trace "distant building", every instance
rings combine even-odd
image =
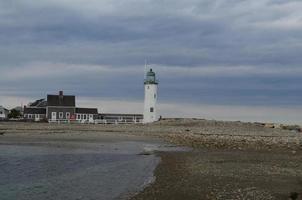
[[[89,122],[93,122],[98,117],[98,113],[97,108],[77,108],[76,106],[75,95],[64,95],[62,90],[58,95],[47,95],[47,100],[43,99],[36,100],[35,102],[29,104],[28,107],[24,107],[24,118],[28,120],[35,121],[47,121],[51,122],[62,121],[74,121]]]
[[[23,111],[24,113],[24,119],[31,121],[39,121],[58,122],[62,121],[67,122],[92,123],[106,123],[110,124],[125,123],[141,123],[143,120],[143,114],[117,114],[103,113],[99,114],[97,108],[86,108],[76,107],[75,95],[64,95],[61,90],[58,95],[47,95],[47,99],[40,99],[33,102],[24,107]]]
[[[47,105],[47,101],[44,99],[40,99],[31,103],[30,102],[28,106],[24,106],[23,113],[24,120],[25,119],[32,121],[47,121],[46,110]]]
[[[98,110],[95,108],[76,108],[76,120],[79,121],[87,121],[87,119],[89,123],[93,123],[94,121],[94,120],[98,119]]]
[[[24,107],[24,116],[23,114],[24,119],[35,121],[45,121],[47,120],[46,113],[46,108],[32,107]]]
[[[99,119],[104,121],[102,122],[105,123],[112,124],[123,123],[141,123],[143,120],[143,115],[141,114],[120,114],[106,113],[103,113],[99,114]]]
[[[0,120],[3,120],[8,118],[9,110],[5,108],[2,106],[0,106]]]

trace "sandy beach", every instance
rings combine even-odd
[[[162,121],[148,125],[89,125],[67,124],[29,123],[0,123],[0,146],[10,145],[22,146],[26,143],[30,146],[45,144],[46,146],[65,147],[81,150],[87,148],[91,150],[104,153],[106,148],[96,148],[91,146],[98,145],[115,144],[114,150],[120,153],[127,152],[135,145],[135,155],[140,154],[154,161],[148,161],[155,164],[157,158],[159,164],[152,165],[148,164],[151,172],[155,169],[155,181],[148,185],[142,190],[138,188],[129,189],[127,196],[119,195],[123,199],[260,199],[301,199],[302,191],[302,152],[302,137],[301,133],[286,130],[266,128],[258,124],[237,122],[223,122],[203,120],[183,119]],[[160,148],[145,152],[141,145],[146,144],[164,144],[171,150]],[[174,151],[174,145],[186,147],[186,151]],[[84,191],[78,199],[87,199]],[[123,148],[122,144],[127,144]]]

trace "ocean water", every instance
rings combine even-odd
[[[162,143],[139,141],[114,141],[99,142],[63,141],[58,140],[54,141],[42,141],[36,140],[33,142],[14,142],[2,140],[0,144],[0,200],[45,200],[49,199],[64,200],[97,200],[124,199],[128,196],[140,191],[145,186],[154,180],[153,172],[160,160],[161,159],[153,155],[139,154],[147,150],[169,150]]]

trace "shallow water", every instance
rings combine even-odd
[[[153,155],[140,155],[141,152],[153,150],[167,150],[172,149],[159,142],[133,141],[86,142],[76,141],[48,141],[20,142],[11,142],[2,140],[0,144],[0,196],[2,200],[15,200],[13,199],[25,200],[58,199],[71,200],[79,199],[83,200],[94,199],[121,199],[125,198],[129,195],[139,191],[154,179],[153,171],[161,159]]]

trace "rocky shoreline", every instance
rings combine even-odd
[[[155,170],[156,181],[147,187],[140,193],[129,199],[132,200],[181,200],[185,199],[196,200],[223,200],[227,199],[242,200],[252,199],[257,200],[302,200],[302,168],[300,164],[302,161],[302,152],[294,154],[282,151],[274,151],[232,150],[210,149],[199,149],[187,152],[170,153],[160,152],[158,154],[162,161]]]
[[[289,130],[278,128],[273,128],[257,123],[228,122],[209,120],[185,119],[167,119],[152,124],[144,125],[140,124],[108,125],[80,124],[59,124],[37,123],[28,123],[6,122],[0,123],[0,131],[1,135],[20,134],[24,135],[28,134],[33,135],[39,135],[55,133],[76,134],[92,134],[105,133],[148,136],[160,138],[172,143],[179,145],[187,146],[195,148],[201,148],[205,147],[209,148],[236,149],[250,149],[259,150],[264,149],[268,150],[277,149],[291,150],[293,152],[302,150],[302,133],[295,130]]]

